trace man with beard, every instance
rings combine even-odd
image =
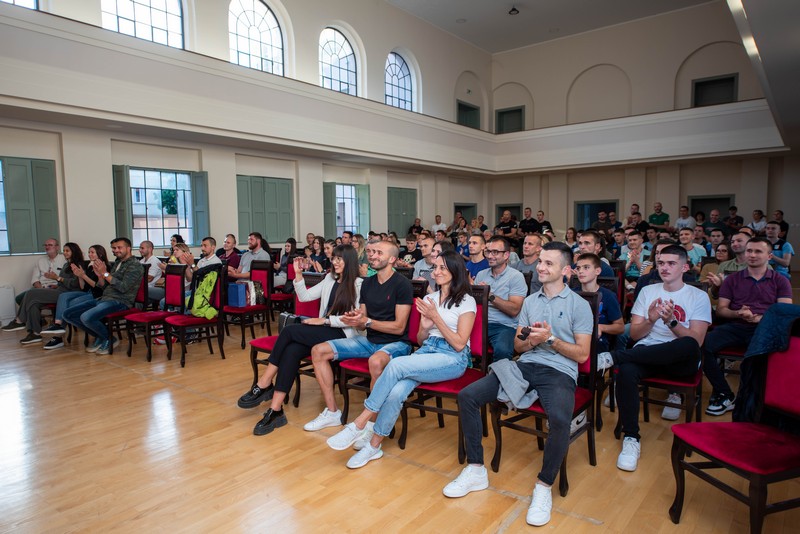
[[[242,254],[238,268],[228,267],[228,278],[249,280],[251,265],[254,260],[259,260],[270,261],[270,256],[268,252],[261,247],[262,235],[258,232],[251,232],[248,237],[248,250]]]

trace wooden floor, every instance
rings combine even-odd
[[[353,472],[344,466],[352,451],[336,452],[324,444],[335,428],[308,434],[301,427],[321,410],[321,396],[314,380],[304,379],[300,408],[287,406],[288,425],[265,437],[251,435],[263,409],[240,410],[235,403],[251,381],[248,356],[233,338],[226,343],[227,360],[207,354],[206,345],[192,345],[183,370],[177,360],[167,361],[165,347],[155,347],[153,363],[146,363],[141,343],[128,359],[124,343],[113,356],[89,355],[77,342],[65,349],[44,352],[39,345],[23,347],[18,342],[24,333],[0,333],[0,532],[402,532],[510,532],[533,531],[524,523],[532,486],[542,460],[531,436],[506,431],[503,463],[499,474],[490,473],[490,489],[455,500],[444,498],[440,489],[460,472],[455,449],[456,420],[448,417],[446,428],[438,429],[434,417],[411,416],[408,447],[402,452],[393,440],[385,441],[385,457]],[[675,492],[669,457],[672,434],[653,406],[651,422],[642,424],[642,457],[636,473],[623,472],[614,467],[620,446],[611,433],[617,418],[605,408],[606,428],[598,434],[598,466],[589,466],[585,437],[573,444],[569,454],[570,493],[563,499],[554,492],[553,520],[541,530],[564,532],[748,532],[747,507],[689,475],[682,524],[673,526],[666,514]],[[800,509],[767,517],[764,532],[800,532]],[[800,495],[800,481],[775,486],[769,500]],[[487,463],[493,452],[492,437],[485,439]]]

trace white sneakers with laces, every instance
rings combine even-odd
[[[531,503],[526,516],[527,523],[534,526],[542,526],[548,523],[551,517],[552,503],[552,494],[551,487],[536,482],[533,490]]]
[[[335,450],[344,450],[352,446],[357,441],[364,438],[370,432],[366,426],[364,429],[358,429],[354,422],[346,424],[343,429],[332,437],[328,438],[327,443],[329,447]]]
[[[457,477],[443,488],[443,493],[446,497],[455,498],[459,498],[464,496],[473,491],[480,491],[488,488],[489,484],[488,479],[488,474],[485,466],[467,465]]]
[[[662,411],[661,417],[666,420],[674,421],[679,419],[681,414],[681,409],[679,408],[669,406],[665,406]],[[680,394],[676,393],[670,393],[666,401],[671,403],[678,404],[682,404],[683,400]]]
[[[640,456],[640,441],[633,437],[626,436],[623,441],[622,450],[618,457],[617,466],[619,469],[632,472],[636,470]]]
[[[384,455],[381,447],[372,447],[368,441],[360,450],[349,459],[346,465],[351,469],[356,469],[362,467],[371,461],[379,459]]]
[[[341,426],[341,410],[339,410],[332,412],[325,408],[322,413],[318,415],[315,419],[305,424],[303,428],[307,431],[317,431],[328,427]]]
[[[604,371],[609,368],[613,367],[614,363],[610,352],[602,352],[597,354],[597,371]]]

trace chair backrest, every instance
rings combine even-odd
[[[395,271],[399,274],[403,275],[406,278],[410,280],[413,278],[413,268],[409,267],[394,267]]]
[[[279,263],[281,255],[283,251],[282,247],[275,248],[271,247],[268,251],[269,252],[271,261],[275,263]]]
[[[609,263],[613,270],[618,271],[622,271],[624,272],[626,266],[626,262],[623,260],[610,260]]]
[[[587,376],[590,383],[590,389],[594,390],[594,381],[596,377],[597,363],[597,357],[598,323],[600,303],[600,293],[584,292],[582,291],[577,293],[589,303],[593,317],[593,325],[590,346],[590,351],[589,358],[583,363],[579,365],[579,374]]]
[[[270,282],[274,282],[274,278],[272,274],[272,264],[270,261],[262,260],[255,260],[251,263],[250,274],[250,280],[254,282],[257,281],[261,283],[263,291],[266,293],[272,289]]]
[[[211,306],[219,311],[218,318],[221,322],[225,314],[221,313],[223,305],[227,303],[227,269],[221,264],[214,267],[218,275],[210,299],[209,299]]]
[[[303,280],[305,281],[306,287],[310,288],[316,285],[322,281],[327,275],[327,273],[303,273]]]
[[[413,294],[414,298],[424,298],[427,294],[427,289],[429,284],[427,280],[411,280],[412,285],[413,289]]]
[[[569,278],[568,282],[568,286],[572,289],[580,288],[581,284],[577,276],[573,275]]]
[[[317,299],[311,301],[301,302],[295,293],[295,314],[300,316],[313,317],[317,317],[319,316],[321,300]]]
[[[135,303],[138,303],[142,305],[142,309],[146,309],[149,303],[148,294],[149,286],[148,273],[148,269],[143,266],[143,277],[135,298]]]
[[[597,278],[597,282],[600,287],[603,287],[611,291],[619,299],[619,279],[615,276],[611,277],[607,277],[599,276]],[[619,303],[622,304],[622,302]]]
[[[412,305],[407,325],[408,325],[408,338],[410,343],[415,347],[420,346],[418,335],[421,318],[421,315],[417,309],[416,305]]]
[[[166,271],[164,275],[165,283],[164,287],[165,291],[165,302],[166,306],[179,308],[182,314],[185,308],[185,292],[184,288],[185,272],[187,265],[183,264],[167,264]]]
[[[790,336],[788,351],[782,352],[773,352],[768,357],[764,399],[764,404],[774,410],[796,417],[800,417],[800,395],[797,394],[796,385],[797,378],[800,374],[800,337]]]
[[[533,276],[533,272],[529,271],[527,271],[523,273],[523,275],[527,290],[526,296],[530,295],[531,293],[531,284]]]
[[[714,257],[712,257],[705,256],[701,258],[700,263],[701,268],[708,264],[713,263],[719,263],[717,259]]]
[[[488,315],[489,305],[488,298],[490,291],[490,286],[471,285],[470,289],[470,293],[476,302],[476,316],[470,336],[470,347],[473,357],[480,357],[480,366],[482,371],[486,372],[488,365]]]
[[[294,263],[290,261],[288,262],[287,263],[287,282],[290,282],[294,280],[296,276],[295,277]]]

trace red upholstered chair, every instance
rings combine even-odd
[[[103,318],[106,323],[110,336],[116,332],[116,337],[121,340],[122,338],[122,326],[125,322],[127,316],[147,309],[149,305],[148,288],[149,290],[148,275],[148,268],[143,268],[143,278],[136,296],[134,303],[141,305],[141,309],[135,307],[110,313]],[[109,347],[109,354],[113,355],[113,343]],[[85,344],[88,344],[88,339],[85,339]]]
[[[436,413],[438,422],[440,428],[444,427],[444,415],[452,415],[458,418],[458,451],[459,462],[463,462],[466,455],[462,429],[457,407],[453,408],[444,407],[443,400],[449,399],[454,401],[461,390],[485,376],[488,368],[489,357],[488,342],[488,298],[490,290],[488,286],[473,286],[470,287],[470,292],[477,304],[476,317],[470,337],[470,347],[473,359],[478,365],[466,369],[465,373],[460,377],[456,379],[433,383],[423,383],[416,387],[412,395],[404,402],[401,412],[401,431],[398,443],[401,449],[405,448],[407,438],[408,422],[408,409],[414,409],[419,410],[422,417],[428,411]],[[435,405],[425,404],[429,400],[435,400]],[[484,424],[484,432],[489,431]],[[487,422],[484,411],[484,423]]]
[[[259,378],[258,365],[268,365],[268,358],[258,358],[258,354],[271,353],[278,338],[278,335],[271,335],[251,340],[250,344],[251,348],[250,355],[250,361],[254,376],[252,386],[255,386]],[[319,312],[320,300],[316,299],[308,302],[301,302],[295,297],[295,312],[299,315],[311,317],[319,317]],[[305,374],[313,376],[313,371],[309,372],[307,367],[311,366],[310,360],[304,360],[301,364],[296,380],[296,388],[293,403],[295,407],[299,406],[300,388],[300,374]],[[320,282],[324,279],[325,274],[307,274],[303,277],[307,287],[312,287]]]
[[[576,417],[585,411],[587,421],[570,435],[570,444],[585,433],[587,437],[589,461],[592,466],[596,465],[594,413],[595,403],[599,401],[597,385],[602,378],[597,371],[597,342],[599,297],[597,293],[580,292],[580,295],[590,303],[594,319],[589,359],[579,366],[579,378],[575,393],[574,407],[572,417]],[[544,440],[548,435],[548,431],[543,428],[543,421],[547,419],[547,414],[538,400],[529,408],[515,411],[513,415],[503,416],[505,404],[495,402],[491,404],[492,420],[496,446],[491,464],[493,471],[498,472],[502,453],[502,438],[501,429],[505,427],[535,435],[539,449],[544,450]],[[559,488],[562,497],[566,496],[569,488],[567,473],[567,459],[566,455],[560,467]],[[535,428],[523,423],[531,420],[535,423]]]
[[[267,277],[268,286],[268,290],[265,290],[265,295],[267,299],[266,303],[271,321],[275,321],[274,310],[285,311],[289,311],[294,301],[294,295],[281,292],[276,292],[274,285],[274,273],[272,264],[269,265],[269,273]],[[287,280],[286,284],[292,284],[295,278],[294,266],[292,262],[287,262]],[[272,335],[270,322],[268,319],[267,324],[268,335]]]
[[[258,323],[263,327],[265,322],[269,322],[267,316],[269,309],[265,299],[265,304],[246,305],[242,307],[230,306],[225,301],[223,308],[223,318],[227,334],[229,325],[239,325],[241,328],[241,348],[244,349],[246,345],[245,334],[245,329],[249,326],[252,339],[256,339],[254,325]],[[251,263],[250,276],[250,280],[261,284],[266,300],[270,285],[268,279],[272,277],[272,262],[263,260],[255,260]],[[271,328],[268,328],[268,333],[271,333]],[[256,320],[258,316],[261,320]]]
[[[152,358],[152,337],[163,333],[164,323],[167,317],[178,314],[183,314],[185,310],[185,294],[184,287],[186,265],[180,264],[168,264],[165,273],[165,303],[167,310],[161,310],[132,313],[126,317],[127,324],[128,342],[127,354],[129,358],[132,353],[132,346],[135,341],[135,327],[144,327],[144,336],[147,349],[147,361],[150,362]]]
[[[739,369],[725,369],[726,363],[729,362],[740,362],[744,359],[744,355],[747,349],[747,346],[736,346],[723,349],[717,355],[720,361],[720,365],[726,373],[733,374],[740,374]]]
[[[800,436],[763,423],[727,422],[673,424],[672,464],[676,482],[676,495],[669,512],[671,520],[677,524],[682,512],[685,488],[685,470],[750,506],[750,532],[756,534],[761,532],[765,515],[794,508],[800,507],[800,497],[770,504],[766,503],[769,484],[800,477]],[[791,337],[788,351],[772,353],[768,356],[762,415],[766,412],[782,415],[796,423],[800,422],[800,397],[797,393],[797,378],[800,374],[800,337]],[[715,469],[723,468],[749,480],[749,494],[743,493],[713,475]],[[708,460],[689,462],[684,458],[692,450]]]
[[[181,367],[185,367],[185,360],[187,340],[186,335],[188,330],[192,329],[198,340],[206,340],[210,353],[213,353],[212,339],[217,337],[221,358],[225,359],[223,344],[224,338],[223,306],[226,301],[226,269],[224,264],[216,265],[218,276],[209,300],[212,306],[218,311],[217,316],[213,319],[180,314],[167,317],[164,322],[164,335],[168,350],[167,357],[171,360],[172,350],[172,332],[176,330],[181,348]]]
[[[339,387],[344,399],[342,410],[342,424],[346,424],[350,406],[349,390],[362,391],[369,395],[371,378],[369,367],[368,358],[355,358],[339,362]],[[418,347],[417,338],[420,317],[413,303],[408,322],[408,337],[413,347]],[[423,298],[427,293],[428,282],[424,280],[411,280],[414,298]]]

